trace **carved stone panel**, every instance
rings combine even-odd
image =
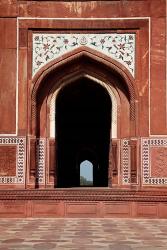
[[[17,150],[16,146],[11,146],[7,145],[5,146],[0,146],[0,176],[15,176],[16,174],[16,150]]]
[[[154,147],[156,148],[151,148],[150,152],[151,158],[151,176],[154,177],[167,177],[167,147],[160,147],[162,148]]]
[[[142,149],[141,153],[142,161],[142,173],[143,185],[167,185],[167,138],[156,138],[152,139],[144,138],[142,140]]]
[[[24,184],[25,174],[26,151],[26,139],[23,137],[0,137],[0,184]]]

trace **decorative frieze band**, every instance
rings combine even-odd
[[[155,138],[153,139],[143,138],[142,141],[141,160],[142,158],[142,169],[143,185],[167,185],[167,138]]]
[[[142,185],[167,185],[167,138],[142,138],[141,143],[141,163],[142,173]],[[25,176],[26,150],[26,138],[22,137],[0,137],[0,184],[24,184]],[[131,183],[131,178],[130,174],[131,168],[130,140],[126,139],[123,139],[121,145],[121,152],[122,184],[126,185]],[[46,138],[38,138],[37,141],[37,170],[36,175],[39,184],[45,184],[46,152]]]
[[[26,151],[26,139],[22,137],[1,137],[0,140],[0,184],[24,184],[25,174]]]
[[[112,58],[121,63],[128,69],[130,73],[134,76],[135,70],[135,33],[129,33],[119,34],[115,33],[99,34],[61,34],[33,33],[33,55],[32,72],[33,76],[38,70],[49,62],[61,56],[66,53],[71,51],[81,46],[86,46],[93,49],[98,51]]]

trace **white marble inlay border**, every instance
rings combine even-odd
[[[0,176],[0,184],[24,184],[25,175],[25,171],[26,153],[26,138],[20,137],[12,137],[8,138],[2,137],[0,139],[0,146],[3,145],[15,145],[17,146],[16,161],[16,176]]]
[[[90,48],[98,51],[114,59],[125,66],[134,77],[135,71],[135,34],[133,33],[117,34],[119,33],[97,34],[57,34],[37,33],[33,33],[33,59],[32,68],[33,76],[41,68],[49,62],[70,51],[77,48],[82,46],[86,46]]]
[[[37,158],[37,170],[36,174],[37,182],[40,184],[44,184],[45,182],[45,171],[46,163],[45,165],[46,151],[46,139],[44,138],[37,138],[37,144],[36,148],[37,156],[36,154]]]
[[[151,163],[150,156],[151,158],[150,152],[150,148],[155,147],[167,147],[167,138],[156,138],[152,139],[146,138],[142,138],[141,142],[141,151],[142,175],[142,179],[143,185],[167,185],[167,178],[165,177],[159,178],[161,177],[155,178],[157,177],[151,177]]]
[[[122,183],[123,185],[127,185],[131,183],[130,172],[131,168],[130,163],[130,140],[126,139],[123,139],[122,142],[121,155],[122,155],[121,159],[122,159],[121,163],[122,167]]]

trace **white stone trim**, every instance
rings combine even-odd
[[[121,159],[122,175],[122,183],[123,185],[127,185],[131,184],[131,178],[130,173],[131,169],[130,158],[130,140],[126,139],[123,139],[121,143]]]
[[[46,162],[46,139],[44,138],[37,138],[37,144],[36,149],[37,155],[36,153],[37,159],[37,170],[36,175],[37,183],[42,184],[46,183],[45,182],[45,177],[46,165],[45,160]]]

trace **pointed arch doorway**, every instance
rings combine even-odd
[[[99,57],[100,54],[86,48],[80,50],[74,51],[72,56],[66,60],[66,56],[61,62],[54,61],[34,77],[34,86],[32,93],[29,109],[31,116],[29,129],[32,136],[36,138],[31,140],[32,145],[39,140],[39,142],[46,139],[47,143],[43,143],[48,147],[42,167],[38,163],[38,155],[31,148],[30,159],[36,163],[35,170],[38,175],[40,169],[47,174],[48,178],[43,175],[43,179],[40,183],[36,177],[35,181],[36,187],[43,187],[43,182],[49,187],[76,187],[80,186],[79,169],[81,162],[87,160],[93,164],[93,186],[97,187],[110,186],[120,186],[122,182],[120,181],[122,168],[121,153],[121,146],[120,139],[138,136],[138,128],[137,124],[138,118],[138,93],[133,80],[126,69],[111,59],[107,61],[103,58],[103,54]],[[83,108],[81,104],[89,103],[86,114],[91,113],[86,120],[95,122],[92,130],[86,129],[84,131],[82,126],[78,127],[82,133],[76,132],[78,130],[67,129],[76,127],[66,123],[74,121],[76,125],[80,119]],[[93,146],[89,140],[83,144],[84,138],[90,138],[97,131]],[[34,171],[33,164],[31,164],[30,172],[32,184],[34,183]],[[96,112],[89,112],[92,110],[101,110],[103,106],[103,112],[98,112],[102,122],[95,117]],[[101,124],[101,130],[96,128],[96,124]],[[74,140],[77,136],[81,139],[78,143]],[[79,94],[82,84],[84,91]],[[82,154],[84,156],[82,161],[79,160]],[[96,103],[96,108],[93,109],[93,103]],[[75,113],[73,107],[78,107]],[[87,157],[91,154],[91,160]],[[63,123],[68,125],[63,127]],[[96,96],[100,96],[97,100]],[[74,113],[78,114],[75,117]],[[100,140],[102,134],[102,139]]]
[[[111,127],[111,115],[112,105],[110,96],[105,88],[94,81],[85,77],[77,79],[61,88],[56,99],[56,127],[57,149],[57,162],[56,166],[57,170],[57,187],[72,187],[87,186],[80,183],[81,170],[80,166],[82,162],[89,161],[92,165],[92,184],[89,186],[102,187],[108,186],[108,176],[109,154]],[[85,174],[88,171],[85,166]],[[84,171],[84,167],[82,164],[82,171]]]

